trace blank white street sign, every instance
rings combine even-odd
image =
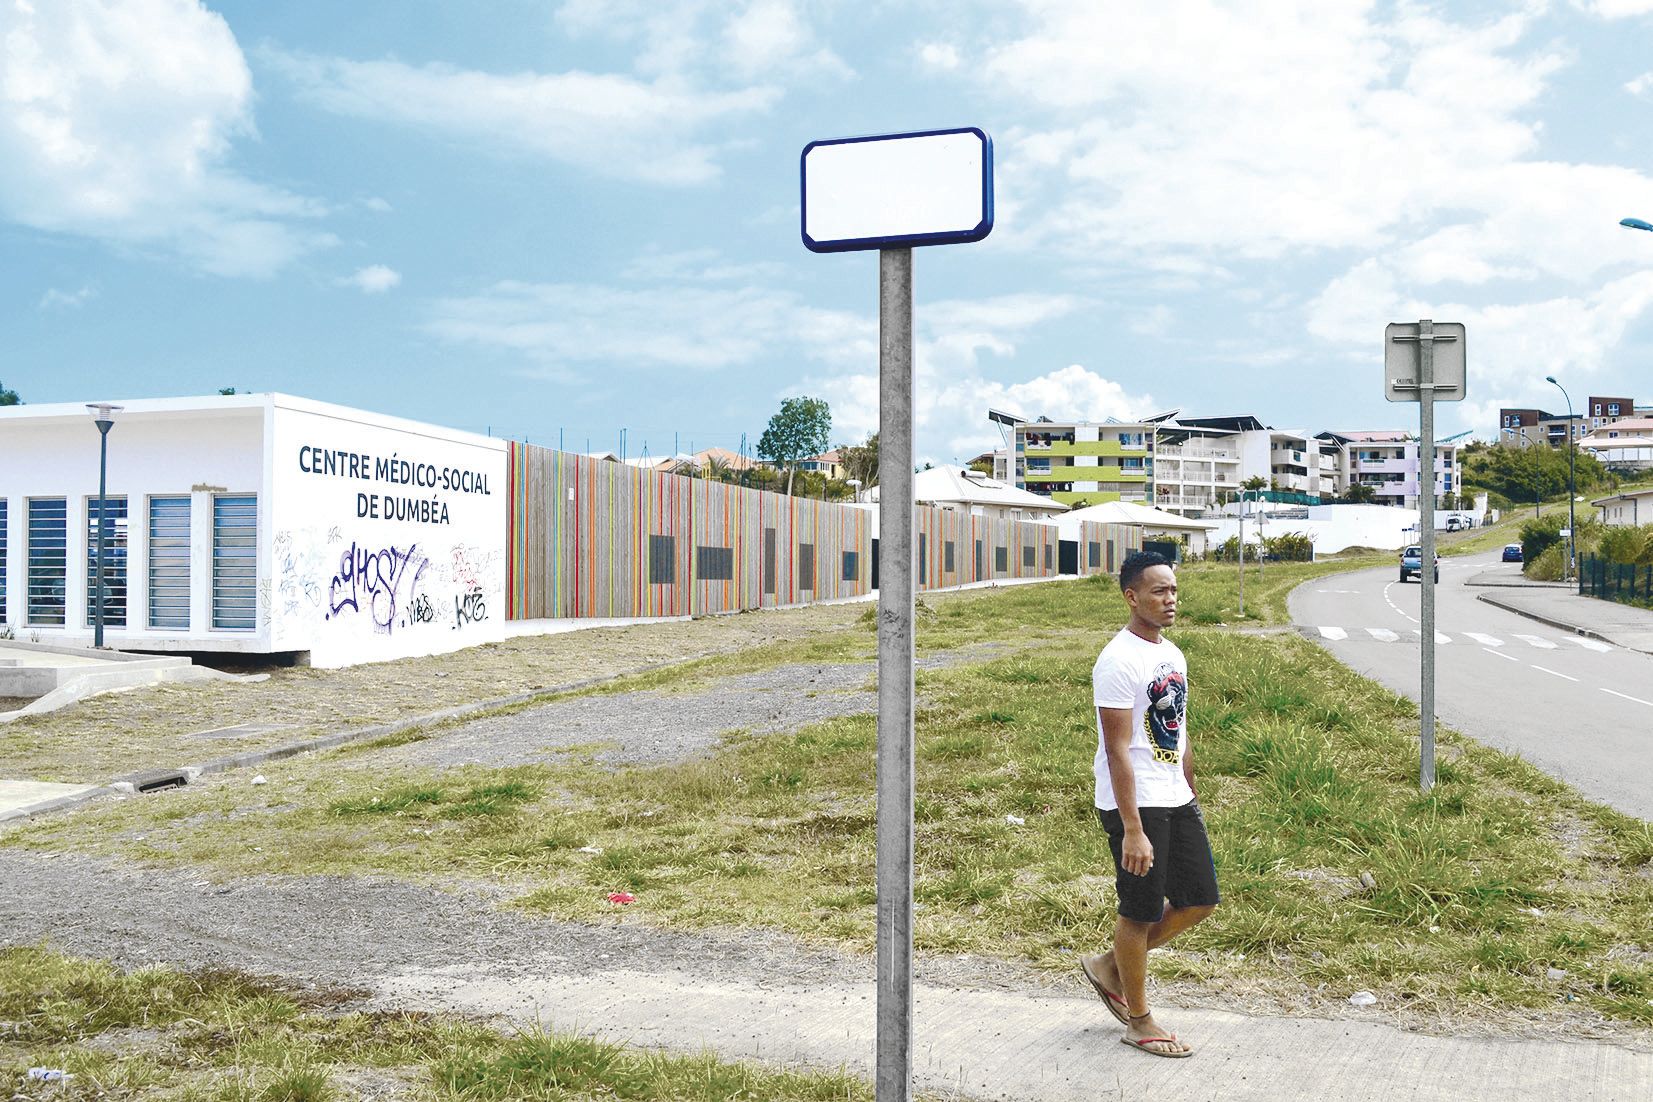
[[[986,238],[993,226],[992,141],[983,130],[968,128],[817,141],[805,146],[801,160],[801,223],[803,243],[814,252],[829,252],[971,242]]]

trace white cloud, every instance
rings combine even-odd
[[[798,380],[775,395],[805,393],[826,398],[833,408],[835,440],[859,439],[877,426],[878,327],[876,317],[808,306],[796,293],[767,284],[721,285],[693,274],[716,259],[695,253],[678,263],[632,273],[653,285],[546,284],[504,280],[473,295],[439,300],[425,330],[445,342],[500,352],[525,375],[568,383],[597,377],[650,388],[676,371],[710,374],[784,365],[774,378]],[[1153,403],[1079,365],[1007,382],[995,377],[1013,362],[984,370],[984,357],[1009,360],[1021,335],[1080,310],[1086,301],[1071,295],[1013,294],[978,300],[943,300],[919,305],[915,349],[916,425],[928,454],[944,458],[991,443],[995,436],[984,415],[991,404],[1069,412],[1098,418],[1146,411]]]
[[[1469,399],[1478,401],[1490,392],[1519,399],[1522,404],[1542,405],[1550,385],[1543,381],[1548,374],[1568,375],[1587,385],[1590,377],[1601,371],[1630,325],[1653,309],[1653,270],[1635,272],[1582,294],[1564,295],[1513,304],[1428,301],[1401,290],[1403,283],[1395,268],[1379,260],[1366,260],[1329,285],[1308,307],[1308,330],[1315,335],[1353,347],[1370,348],[1373,363],[1380,354],[1383,327],[1389,322],[1423,317],[1465,323]],[[1375,370],[1370,385],[1378,387]]]
[[[763,355],[784,348],[844,347],[853,330],[860,329],[859,342],[875,349],[876,334],[870,326],[843,315],[802,306],[795,294],[764,287],[714,287],[690,284],[638,288],[582,284],[554,284],[502,281],[475,295],[441,300],[426,329],[442,339],[517,354],[549,378],[569,378],[592,366],[614,371],[649,372],[671,369],[704,372],[756,363]]]
[[[72,0],[33,5],[19,1],[0,6],[0,163],[0,212],[13,221],[43,231],[85,236],[124,246],[168,251],[209,272],[228,275],[268,275],[307,251],[331,243],[331,237],[304,225],[325,212],[316,202],[251,181],[225,166],[234,139],[252,134],[252,82],[244,58],[225,21],[193,0]]]
[[[270,63],[293,81],[301,96],[325,110],[342,115],[395,123],[459,138],[496,151],[547,157],[607,176],[676,185],[703,183],[719,175],[715,146],[690,135],[729,118],[764,111],[777,96],[773,88],[749,87],[727,92],[703,91],[671,78],[644,81],[622,75],[581,72],[494,74],[439,64],[412,66],[393,60],[371,61],[271,52]]]
[[[716,82],[732,71],[746,76],[771,75],[789,80],[803,74],[843,77],[854,75],[840,57],[819,41],[820,35],[796,0],[746,0],[738,5],[719,0],[678,0],[669,4],[654,0],[567,0],[556,12],[556,23],[567,33],[578,36],[598,36],[640,44],[635,66],[640,73],[679,79],[693,77],[704,82]]]
[[[1630,94],[1640,96],[1653,90],[1653,70],[1642,74],[1625,83],[1624,87]]]
[[[1605,19],[1615,19],[1653,14],[1653,0],[1590,0],[1580,3],[1575,0],[1575,6]]]
[[[374,196],[364,200],[363,204],[367,209],[376,213],[387,213],[391,212],[393,208],[389,201],[377,196]]]
[[[1635,259],[1613,219],[1596,214],[1653,191],[1653,176],[1622,167],[1554,163],[1538,158],[1541,127],[1531,116],[1569,55],[1549,42],[1523,47],[1532,17],[1523,11],[1489,23],[1450,24],[1417,7],[1403,6],[1390,18],[1367,3],[1269,0],[1214,8],[1201,0],[1171,0],[1149,7],[1050,2],[1030,12],[1032,29],[991,54],[984,79],[1009,89],[1028,105],[1023,117],[1048,119],[1005,134],[1001,189],[1021,216],[1019,226],[1006,217],[1007,239],[1019,245],[1164,264],[1168,258],[1217,256],[1229,265],[1339,249],[1412,249],[1420,278],[1477,283],[1538,273],[1583,277]]]
[[[98,291],[94,286],[86,285],[74,291],[64,291],[57,288],[50,288],[43,294],[36,307],[42,311],[56,309],[78,309],[91,299],[97,297]]]
[[[943,42],[927,42],[919,45],[918,56],[922,65],[935,70],[948,72],[957,70],[963,62],[955,45]]]
[[[751,0],[744,8],[733,15],[723,31],[725,55],[736,71],[752,75],[768,73],[787,66],[793,73],[814,71],[843,76],[851,75],[848,66],[831,50],[815,45],[811,32],[790,0]]]
[[[377,294],[386,292],[400,284],[402,278],[400,272],[383,265],[372,265],[359,269],[344,281],[367,294]]]

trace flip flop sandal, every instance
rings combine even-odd
[[[1181,1043],[1174,1037],[1149,1037],[1136,1040],[1126,1037],[1121,1039],[1123,1044],[1140,1050],[1149,1054],[1165,1058],[1187,1058],[1193,1054],[1193,1049],[1186,1049],[1165,1051],[1147,1047],[1152,1044],[1159,1043],[1177,1044]]]
[[[1091,973],[1085,959],[1081,959],[1081,971],[1102,998],[1107,1009],[1122,1025],[1129,1026],[1128,1005],[1124,998],[1107,990],[1099,978]]]

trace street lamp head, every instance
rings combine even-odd
[[[123,410],[122,406],[105,403],[87,403],[86,407],[101,431],[107,433],[115,418],[116,414]]]
[[[1638,218],[1628,217],[1621,220],[1619,224],[1624,227],[1647,231],[1653,231],[1653,223]]]
[[[1545,377],[1547,381],[1553,384],[1559,385],[1559,384],[1555,377],[1553,375]]]

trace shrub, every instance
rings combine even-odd
[[[1613,563],[1646,565],[1653,564],[1653,525],[1638,527],[1610,527],[1602,532],[1596,552],[1603,558]]]
[[[1556,581],[1562,580],[1565,572],[1566,556],[1566,545],[1564,540],[1552,543],[1535,558],[1527,558],[1523,569],[1526,576],[1535,580]]]
[[[1552,514],[1524,522],[1520,529],[1520,540],[1522,547],[1524,563],[1534,564],[1542,554],[1561,540],[1560,530],[1565,524],[1565,517]]]

